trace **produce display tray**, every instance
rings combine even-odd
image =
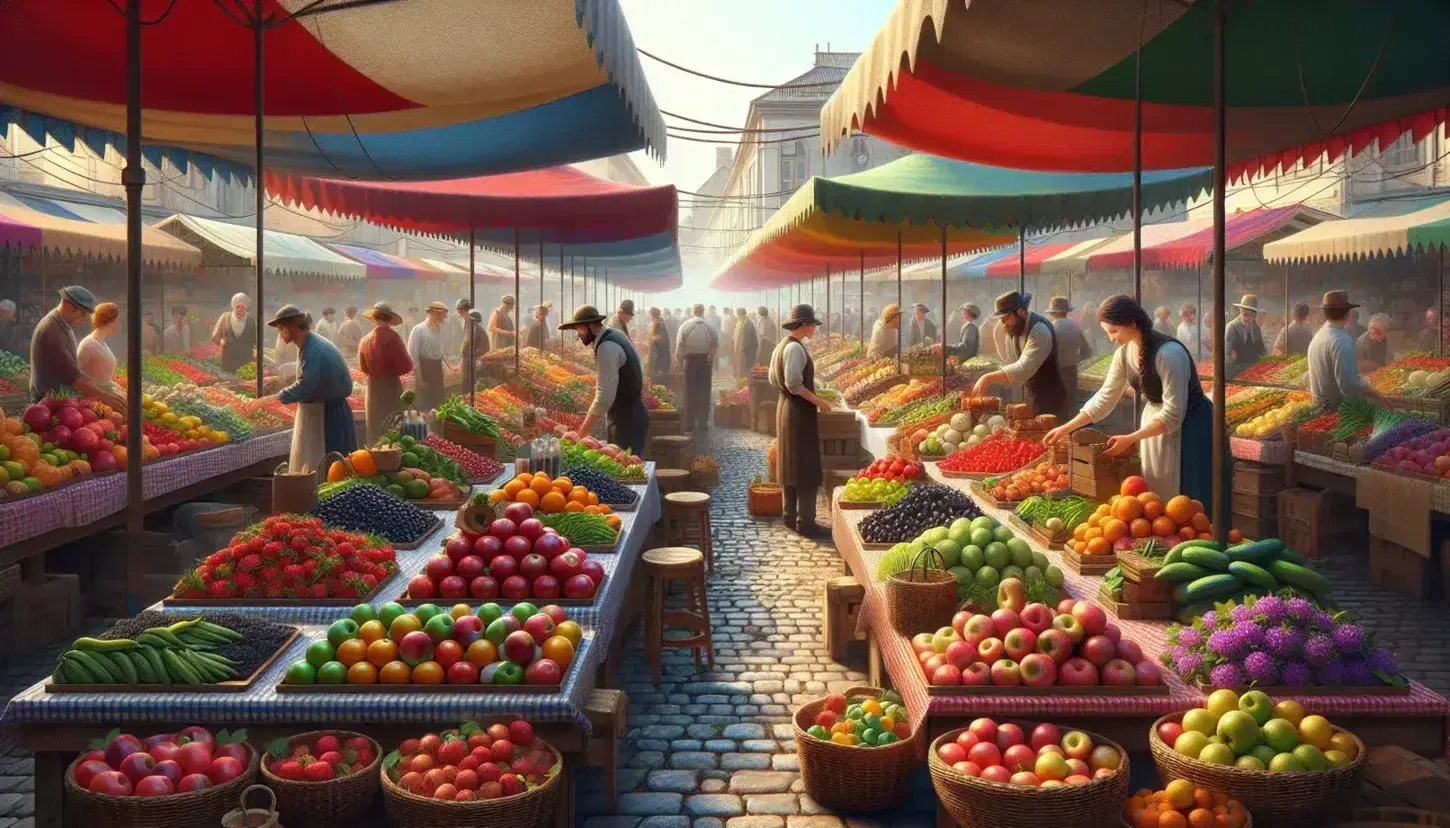
[[[49,680],[44,683],[45,692],[56,694],[157,693],[239,693],[247,691],[295,641],[301,633],[301,629],[293,625],[291,635],[278,647],[276,651],[244,679],[235,679],[222,682],[198,685],[178,684],[167,685],[161,684],[56,684]]]
[[[968,486],[969,490],[973,496],[993,507],[1007,511],[1012,512],[1024,501],[1016,501],[998,500],[992,496],[986,485],[979,480],[973,480]]]
[[[596,589],[595,596],[589,599],[570,599],[561,597],[556,599],[507,599],[501,597],[487,600],[496,602],[517,603],[521,600],[542,605],[554,604],[563,607],[591,607],[595,604],[605,585],[601,583]],[[440,597],[425,599],[410,598],[407,589],[391,600],[405,607],[415,607],[430,603],[440,606],[451,606],[456,603],[466,603],[471,604],[484,600],[470,597],[451,599]]]
[[[419,549],[427,539],[443,526],[442,518],[435,517],[429,528],[424,531],[420,536],[411,541],[400,543],[391,543],[395,551],[409,551]]]
[[[1130,605],[1115,599],[1104,590],[1100,590],[1094,601],[1108,613],[1122,620],[1133,620]]]
[[[837,508],[847,510],[878,510],[885,507],[885,503],[878,501],[870,501],[866,502],[858,501],[853,501],[839,500],[835,503]]]
[[[858,525],[851,523],[850,526],[853,537],[860,549],[874,551],[883,551],[891,549],[895,544],[893,543],[867,543],[863,538],[860,533]]]
[[[162,599],[163,605],[174,607],[197,607],[201,608],[222,606],[234,607],[352,607],[361,603],[370,603],[397,575],[400,570],[395,570],[392,574],[378,583],[369,593],[355,598],[332,597],[328,598],[232,598],[220,599],[179,597],[174,594]]]
[[[368,695],[388,693],[409,694],[428,694],[437,695],[453,693],[474,695],[499,694],[521,695],[526,694],[556,694],[562,691],[562,685],[502,685],[472,684],[464,685],[442,684],[434,685],[426,684],[306,685],[279,683],[273,688],[278,695],[295,694],[347,694]]]
[[[1027,531],[1032,538],[1048,549],[1062,551],[1066,549],[1066,544],[1073,536],[1071,532],[1064,532],[1054,535],[1038,524],[1032,523],[1027,525]]]
[[[472,485],[463,492],[460,498],[447,500],[408,500],[407,502],[429,510],[455,510],[471,502],[472,498]]]
[[[1319,685],[1305,686],[1237,686],[1229,688],[1240,694],[1253,690],[1262,691],[1275,698],[1287,696],[1408,696],[1412,690],[1407,680],[1403,686],[1389,685],[1361,686],[1323,686]],[[1206,694],[1220,688],[1201,682],[1195,682],[1195,686]]]
[[[1111,696],[1148,697],[1171,695],[1170,687],[1165,683],[1156,685],[1142,686],[1119,686],[1097,685],[1072,686],[1056,685],[1040,687],[1016,686],[927,686],[927,696],[1003,696],[1007,695],[1032,697],[1045,696],[1092,696],[1096,697]]]
[[[1071,548],[1064,546],[1062,553],[1063,564],[1080,575],[1093,576],[1100,576],[1105,574],[1117,565],[1117,554],[1101,555],[1081,555]]]

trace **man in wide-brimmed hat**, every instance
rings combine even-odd
[[[630,335],[628,325],[635,316],[635,305],[632,299],[625,299],[620,302],[616,311],[608,321],[608,327],[624,334],[627,339]]]
[[[356,428],[348,398],[354,389],[350,371],[342,355],[332,343],[312,332],[312,317],[293,304],[280,307],[268,325],[277,329],[283,341],[297,347],[299,375],[296,381],[276,394],[258,399],[259,404],[273,399],[286,403],[297,403],[289,465],[294,472],[305,467],[318,470],[325,454],[333,451],[346,454],[356,449]]]
[[[596,361],[596,392],[579,432],[590,436],[601,418],[607,417],[607,437],[610,442],[635,454],[644,452],[650,421],[649,412],[643,400],[644,378],[641,362],[633,345],[625,334],[618,330],[604,327],[605,318],[593,305],[580,305],[569,320],[559,326],[559,330],[574,330],[582,344],[593,347]]]
[[[1007,385],[1021,389],[1034,414],[1053,413],[1063,423],[1069,418],[1068,408],[1072,398],[1064,385],[1057,350],[1058,343],[1052,322],[1030,311],[1031,294],[1012,291],[996,297],[994,316],[1002,327],[1003,367],[981,376],[975,384],[973,394],[984,397],[993,386]]]
[[[384,423],[394,413],[401,410],[402,376],[413,371],[413,362],[400,335],[394,328],[402,322],[402,317],[394,311],[388,303],[380,301],[371,308],[363,312],[363,316],[374,323],[374,328],[362,338],[357,355],[359,370],[367,376],[365,406],[367,443],[371,445],[384,435]]]
[[[822,536],[829,532],[815,522],[817,494],[823,478],[819,441],[818,412],[831,411],[833,404],[815,394],[814,363],[804,343],[821,323],[810,304],[797,304],[781,327],[790,333],[776,347],[770,360],[769,381],[779,392],[776,411],[777,456],[776,461],[777,480],[784,488],[784,519],[786,527],[805,535]]]
[[[1065,296],[1053,296],[1046,311],[1054,330],[1059,368],[1069,399],[1075,396],[1078,385],[1078,365],[1092,357],[1093,348],[1082,328],[1070,315],[1074,308]]]
[[[913,315],[908,338],[908,348],[937,342],[937,332],[935,323],[928,318],[929,308],[923,303],[918,302],[913,305]]]
[[[484,325],[481,312],[474,308],[472,301],[465,296],[455,301],[455,311],[459,318],[459,346],[458,357],[461,370],[461,384],[464,394],[474,387],[479,371],[480,360],[490,349],[490,340]]]
[[[449,308],[440,301],[433,301],[426,308],[426,319],[409,333],[408,352],[414,366],[415,409],[421,412],[429,412],[444,400],[444,325]]]
[[[1224,330],[1225,356],[1227,375],[1231,378],[1263,358],[1267,353],[1261,329],[1257,319],[1260,309],[1257,304],[1257,297],[1253,294],[1244,294],[1239,302],[1233,305],[1240,312],[1234,319],[1226,324]]]
[[[1358,363],[1356,344],[1344,329],[1348,313],[1358,305],[1350,301],[1345,290],[1332,290],[1324,294],[1320,308],[1326,320],[1315,333],[1308,347],[1307,354],[1309,390],[1313,404],[1335,411],[1343,398],[1362,396],[1383,404],[1384,398],[1363,380]]]
[[[868,359],[878,359],[896,356],[900,349],[901,339],[900,333],[902,313],[900,306],[894,302],[883,307],[878,319],[874,322],[867,354]]]

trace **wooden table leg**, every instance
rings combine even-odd
[[[556,828],[573,828],[575,823],[574,816],[575,779],[571,763],[565,762],[561,767],[559,773],[560,794],[554,822]]]
[[[880,649],[874,635],[868,635],[868,680],[870,685],[874,687],[884,687],[883,680],[883,668]]]
[[[34,817],[36,828],[64,828],[64,774],[69,763],[68,754],[54,751],[42,751],[34,754],[35,784],[34,795]]]

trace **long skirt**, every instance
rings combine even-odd
[[[1178,431],[1140,441],[1139,448],[1144,477],[1152,490],[1165,500],[1180,494],[1202,502],[1206,511],[1211,511],[1213,499],[1212,474],[1212,404],[1205,399],[1202,403],[1190,406]],[[1144,422],[1154,419],[1162,410],[1159,406],[1146,401],[1143,412]]]
[[[420,360],[415,369],[415,409],[421,412],[428,412],[433,410],[444,400],[443,367],[441,360]]]
[[[391,415],[401,410],[402,406],[400,399],[403,384],[398,376],[369,376],[366,385],[366,440],[368,445],[374,445],[384,434],[384,424]]]

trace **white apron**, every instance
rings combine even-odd
[[[289,462],[289,469],[299,471],[304,467],[319,472],[319,479],[325,479],[325,473],[319,468],[326,451],[324,423],[324,402],[301,402],[297,404]]]

